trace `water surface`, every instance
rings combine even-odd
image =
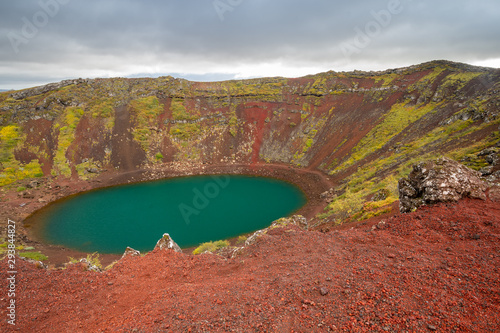
[[[36,238],[47,243],[60,245],[85,252],[122,253],[127,246],[143,251],[151,250],[163,233],[169,233],[181,247],[195,246],[203,242],[229,238],[267,227],[275,219],[289,215],[303,206],[307,202],[303,192],[297,187],[289,183],[269,178],[231,175],[203,176],[185,177],[113,187],[91,191],[58,201],[33,214],[25,223],[32,226]]]

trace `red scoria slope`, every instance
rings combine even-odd
[[[170,250],[156,250],[143,257],[126,257],[105,273],[84,272],[78,263],[65,270],[48,271],[17,259],[17,325],[11,328],[6,322],[6,261],[1,261],[1,332],[12,329],[22,332],[326,332],[330,331],[349,332],[500,332],[500,203],[467,199],[457,203],[426,207],[414,213],[386,218],[385,223],[372,220],[349,229],[328,232],[304,231],[294,226],[272,229],[234,259],[226,259],[210,254],[195,256],[177,253]]]

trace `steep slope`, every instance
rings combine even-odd
[[[152,174],[159,170],[177,170],[185,173],[214,171],[209,166],[224,166],[241,165],[257,168],[279,164],[320,173],[329,178],[333,189],[322,204],[326,210],[317,216],[314,222],[319,228],[350,219],[357,220],[386,212],[396,199],[397,178],[408,175],[410,165],[420,159],[447,155],[477,169],[488,166],[484,156],[476,156],[486,148],[494,148],[498,141],[500,70],[476,67],[444,61],[435,61],[416,66],[379,72],[324,73],[294,79],[270,78],[204,83],[166,77],[155,79],[77,79],[20,91],[0,93],[0,131],[1,147],[0,184],[8,193],[18,192],[26,198],[36,197],[36,190],[26,191],[27,179],[44,176],[44,182],[54,183],[64,181],[70,187],[87,182],[87,188],[99,186],[92,179],[106,179],[113,175],[124,181],[130,181],[129,172],[146,169]],[[383,200],[369,203],[377,192]]]
[[[235,258],[227,260],[212,254],[194,256],[177,253],[172,250],[156,250],[143,257],[127,256],[105,273],[85,271],[80,264],[70,265],[66,270],[52,271],[38,268],[17,258],[16,328],[21,332],[403,332],[499,332],[500,284],[498,269],[500,265],[500,212],[498,203],[468,199],[456,204],[444,204],[376,223],[359,224],[347,230],[326,233],[304,231],[294,226],[273,229]],[[0,331],[10,328],[6,320],[7,306],[0,306]],[[0,277],[6,278],[7,260],[0,261]],[[0,285],[0,294],[7,295],[7,283]]]

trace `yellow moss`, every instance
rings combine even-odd
[[[28,178],[33,178],[42,177],[43,173],[40,165],[37,160],[33,160],[29,163],[23,165],[19,161],[15,160],[10,162],[8,167],[4,168],[4,169],[0,174],[0,186],[8,185],[18,180],[22,180]]]
[[[218,89],[212,89],[211,93],[214,97],[233,96],[243,95],[244,96],[251,96],[256,99],[263,101],[276,101],[282,99],[282,88],[287,84],[287,79],[277,78],[267,78],[265,79],[253,79],[241,81],[241,80],[236,81],[234,80],[215,83]],[[205,95],[208,92],[204,91]]]
[[[83,162],[75,166],[78,174],[81,179],[87,180],[95,177],[99,175],[96,173],[90,173],[86,170],[89,169],[95,169],[99,170],[100,169],[99,164],[95,162],[92,158],[90,158],[85,162]]]
[[[382,81],[382,87],[387,87],[391,85],[392,81],[396,79],[399,75],[394,73],[392,74],[381,75],[377,76],[373,77],[373,78],[375,81],[375,83],[380,83],[378,82]]]
[[[0,163],[4,164],[10,162],[14,157],[14,150],[21,140],[22,134],[19,127],[15,125],[8,125],[0,129]]]
[[[152,134],[151,127],[156,127],[157,125],[158,116],[163,112],[164,108],[163,104],[161,104],[156,96],[151,96],[134,100],[130,104],[134,123],[132,133],[134,138],[147,153],[152,140]]]
[[[483,74],[484,73],[478,72],[463,72],[461,73],[454,73],[449,75],[445,78],[441,88],[449,86],[455,86],[455,89],[459,90],[463,88],[468,82],[477,77]]]
[[[201,131],[201,127],[199,124],[183,123],[178,123],[171,127],[170,131],[170,135],[171,135],[178,139],[186,141],[195,138],[199,135]]]
[[[96,118],[98,117],[105,118],[109,118],[113,116],[114,114],[114,108],[113,101],[111,100],[101,100],[103,101],[99,101],[92,105],[90,110],[92,114],[92,117]]]
[[[421,83],[428,83],[433,81],[442,73],[447,69],[443,67],[435,67],[432,72],[428,74],[424,77],[419,80],[418,82]]]
[[[8,185],[18,180],[43,176],[41,167],[37,160],[33,160],[26,164],[22,164],[14,158],[14,150],[19,146],[21,146],[25,138],[20,128],[15,125],[9,125],[1,128],[0,131],[0,164],[2,168],[0,171],[0,186]]]
[[[351,191],[348,187],[343,195],[333,200],[326,208],[333,214],[334,213],[343,216],[349,216],[356,213],[361,209],[363,202],[363,198],[359,195]]]
[[[234,115],[232,115],[229,120],[229,131],[230,133],[233,137],[236,136],[238,127],[238,120],[236,116]]]
[[[220,241],[211,242],[207,242],[202,244],[193,251],[193,254],[197,255],[208,251],[209,252],[214,252],[222,248],[226,247],[230,245],[228,241],[224,240],[218,240]]]
[[[64,114],[59,119],[55,128],[59,127],[58,146],[54,159],[54,167],[52,171],[53,175],[62,175],[69,178],[71,175],[70,160],[71,162],[74,156],[67,156],[67,150],[74,140],[74,133],[77,125],[84,113],[83,109],[76,107],[69,107],[64,110]]]
[[[184,103],[182,99],[173,99],[171,102],[170,111],[171,109],[173,119],[176,120],[195,120],[199,118],[199,114],[197,113],[193,114],[189,113],[184,105]]]
[[[18,126],[14,125],[7,125],[9,126],[2,127],[0,130],[0,142],[5,143],[16,139],[20,137],[19,130],[20,130]]]
[[[93,102],[90,106],[90,111],[93,118],[105,118],[105,125],[108,130],[112,130],[114,126],[115,119],[114,108],[114,101],[110,99],[104,99],[106,100],[101,100]]]
[[[368,156],[384,146],[387,142],[406,128],[426,114],[432,111],[436,108],[436,104],[430,103],[422,107],[414,106],[409,106],[401,103],[399,104],[394,104],[389,112],[382,117],[382,121],[369,132],[354,148],[351,155],[347,161],[340,166],[337,170],[340,171],[352,165],[356,162]]]

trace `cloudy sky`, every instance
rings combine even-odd
[[[362,0],[350,1],[328,0],[83,0],[18,0],[0,2],[0,89],[19,89],[70,78],[120,77],[133,77],[170,75],[200,81],[269,76],[295,77],[325,71],[378,70],[416,64],[437,59],[444,59],[492,67],[500,67],[500,0]]]

